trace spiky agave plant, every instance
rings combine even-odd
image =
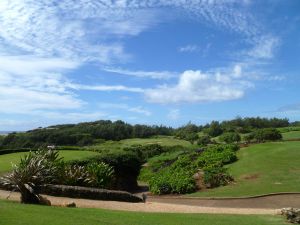
[[[61,163],[61,158],[59,158],[59,153],[55,150],[40,150],[36,152],[31,152],[23,157],[18,165],[13,165],[13,170],[8,174],[0,178],[0,182],[6,186],[13,188],[20,191],[21,195],[21,202],[24,203],[38,204],[41,203],[41,198],[37,192],[38,185],[55,182],[58,177],[60,167]]]

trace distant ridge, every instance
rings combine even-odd
[[[19,132],[17,131],[0,131],[0,135],[5,135],[15,132]]]

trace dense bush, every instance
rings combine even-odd
[[[127,151],[114,151],[116,152],[105,153],[82,160],[74,160],[69,162],[69,164],[74,165],[86,166],[91,163],[95,162],[98,163],[102,162],[112,167],[114,171],[115,178],[112,185],[114,189],[132,190],[137,188],[137,179],[143,162],[138,155],[133,152]]]
[[[272,141],[281,140],[282,138],[281,132],[274,128],[265,128],[263,129],[259,129],[245,136],[244,139],[248,142],[255,141],[259,142],[268,141]]]
[[[208,134],[209,136],[214,137],[221,135],[223,132],[223,130],[219,122],[217,121],[212,121],[209,127],[210,128],[204,129],[204,132]]]
[[[240,148],[236,145],[230,144],[232,145],[219,145],[206,147],[204,150],[198,153],[191,153],[180,156],[174,160],[166,167],[160,170],[155,173],[151,173],[148,169],[144,171],[143,177],[150,177],[149,182],[150,191],[155,194],[164,194],[177,193],[181,194],[195,191],[196,187],[196,184],[193,176],[199,169],[204,171],[204,183],[209,187],[214,187],[226,184],[232,180],[231,176],[228,174],[223,166],[226,164],[231,163],[237,160],[236,151]]]
[[[218,165],[219,166],[211,166],[203,168],[204,172],[204,182],[208,188],[212,188],[220,186],[223,186],[231,182],[233,179],[228,173],[226,169],[225,168]]]
[[[130,147],[124,148],[124,151],[129,152],[131,152],[137,155],[140,159],[140,160],[145,162],[147,159],[156,155],[159,155],[169,149],[167,149],[158,144],[152,144],[150,145],[135,145]]]
[[[93,179],[93,183],[91,184],[95,187],[102,188],[110,188],[112,185],[114,177],[114,171],[112,167],[102,162],[98,163],[94,162],[95,163],[92,163],[87,166],[87,170]]]
[[[239,142],[241,140],[241,136],[238,133],[234,132],[226,132],[228,133],[223,133],[219,138],[219,140],[229,144],[232,143]]]
[[[254,132],[254,136],[257,141],[262,142],[260,141],[265,141],[270,140],[268,141],[280,140],[282,139],[282,135],[281,134],[277,129],[273,128],[267,128],[263,129],[260,129]]]
[[[209,146],[200,156],[196,161],[197,166],[200,168],[210,167],[215,166],[223,166],[223,165],[231,163],[237,160],[236,152],[239,146],[235,145],[218,145],[216,146]]]
[[[184,156],[180,158],[169,167],[161,171],[152,178],[149,182],[149,187],[151,192],[155,194],[165,194],[176,193],[181,194],[188,193],[192,192],[196,190],[196,186],[195,181],[192,177],[196,170],[195,165],[191,161],[191,156]]]
[[[85,166],[73,165],[69,165],[64,168],[64,173],[60,182],[58,183],[63,184],[77,186],[92,186],[92,185],[94,182],[94,180],[90,173],[87,170]]]
[[[204,136],[200,136],[197,142],[197,144],[203,146],[207,145],[211,143],[211,138],[207,135],[202,135]]]

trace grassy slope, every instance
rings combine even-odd
[[[300,139],[300,131],[292,131],[283,133],[282,132],[283,140],[287,140]]]
[[[63,225],[133,225],[154,225],[197,225],[209,225],[213,224],[218,225],[230,225],[234,224],[245,225],[282,225],[286,224],[281,216],[248,215],[221,215],[199,214],[179,214],[141,213],[129,212],[113,211],[97,209],[63,208],[42,206],[26,205],[22,205],[14,202],[0,201],[0,225]]]
[[[205,197],[214,196],[219,197],[242,196],[247,196],[271,193],[276,192],[300,192],[300,142],[279,142],[275,143],[267,143],[255,145],[242,149],[238,153],[239,160],[235,163],[229,165],[229,172],[235,177],[235,184],[230,185],[192,194],[194,196],[201,196]]]
[[[14,153],[10,154],[0,155],[0,174],[8,171],[11,169],[11,163],[17,163],[23,155],[28,154],[29,153],[23,152],[19,153]],[[81,159],[87,157],[94,156],[92,155],[97,155],[98,153],[87,151],[78,151],[68,150],[66,151],[60,151],[60,155],[62,158],[63,156],[65,160],[70,160]]]
[[[188,141],[176,139],[174,137],[168,136],[158,136],[160,137],[148,138],[143,138],[145,139],[140,138],[126,139],[119,141],[107,141],[104,143],[92,146],[86,148],[91,148],[93,149],[105,151],[106,150],[116,150],[120,149],[134,145],[142,145],[155,144],[159,144],[163,146],[171,146],[180,145],[185,147],[189,147],[192,146]]]

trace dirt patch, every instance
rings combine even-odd
[[[247,180],[254,180],[258,178],[259,178],[260,175],[257,173],[255,174],[250,174],[244,175],[240,178]]]

